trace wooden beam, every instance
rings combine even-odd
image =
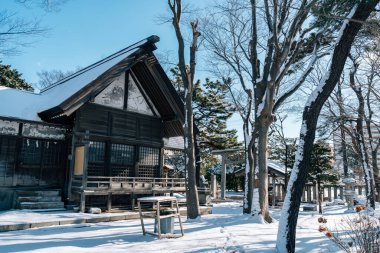
[[[225,199],[226,183],[226,158],[224,153],[222,156],[222,162],[221,179],[221,199]]]
[[[245,151],[242,149],[225,149],[223,150],[212,150],[211,153],[214,154],[220,154],[220,155],[228,153],[241,152]]]

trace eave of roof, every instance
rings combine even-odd
[[[50,87],[41,91],[39,94],[29,92],[0,86],[0,117],[32,121],[38,122],[45,121],[52,122],[50,119],[58,116],[66,111],[71,110],[70,106],[78,103],[72,99],[78,99],[78,94],[82,94],[86,87],[91,86],[96,80],[100,79],[110,72],[111,69],[119,64],[127,59],[134,59],[135,56],[144,52],[151,52],[156,49],[155,44],[160,39],[156,36],[150,36],[101,60],[59,81]]]
[[[153,52],[156,48],[155,43],[159,41],[158,36],[152,36],[146,39],[132,45],[61,80],[37,94],[4,87],[0,87],[0,117],[30,121],[45,122],[57,124],[69,124],[69,119],[78,108],[88,101],[92,99],[122,73],[130,69],[141,70],[142,78],[146,81],[144,89],[149,90],[152,99],[160,110],[160,115],[164,115],[163,119],[164,129],[164,136],[169,137],[183,135],[182,125],[184,120],[184,106],[182,101],[176,92],[169,79],[156,59]]]
[[[69,115],[84,103],[91,99],[91,95],[98,92],[112,82],[121,72],[125,71],[129,68],[143,55],[156,49],[154,43],[158,42],[159,38],[156,36],[150,36],[150,37],[132,45],[109,56],[104,59],[93,64],[67,77],[41,92],[42,96],[46,94],[53,98],[60,97],[61,99],[55,99],[55,103],[51,103],[51,107],[39,112],[38,114],[44,121],[50,121],[55,117],[61,116],[62,114]],[[61,92],[65,93],[63,96]]]

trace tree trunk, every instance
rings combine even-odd
[[[201,170],[201,160],[200,149],[197,141],[197,137],[195,133],[193,136],[194,140],[194,149],[195,159],[196,177],[196,185],[198,188],[200,184]]]
[[[295,242],[297,221],[298,217],[302,193],[308,173],[315,136],[316,127],[321,108],[330,95],[339,80],[352,45],[354,40],[362,25],[362,22],[352,22],[345,20],[340,32],[340,36],[337,40],[332,57],[332,59],[324,77],[319,85],[310,96],[304,108],[302,119],[303,119],[295,162],[289,182],[280,220],[276,246],[278,251],[282,253],[288,252],[292,253],[295,252]],[[353,8],[349,15],[352,20],[365,21],[374,9],[379,0],[362,0],[358,5]]]
[[[369,160],[368,156],[367,147],[365,139],[364,130],[363,124],[365,116],[365,102],[360,85],[355,85],[355,74],[359,66],[358,64],[354,62],[354,69],[350,73],[350,85],[357,97],[359,105],[357,109],[356,132],[356,139],[358,144],[360,159],[361,157],[361,162],[364,174],[365,181],[366,185],[366,191],[367,203],[375,210],[375,198],[374,179],[373,172],[369,164]]]
[[[374,180],[374,184],[375,190],[377,192],[379,192],[380,187],[379,172],[377,157],[378,153],[378,149],[375,149],[371,151],[371,161]],[[378,198],[380,197],[378,194],[377,196]],[[377,201],[379,201],[379,199],[375,199]],[[375,195],[376,197],[376,194]]]
[[[190,67],[188,72],[187,70],[185,60],[185,45],[180,26],[180,23],[182,11],[182,0],[168,0],[168,4],[173,16],[172,17],[172,23],[175,30],[178,46],[178,64],[182,80],[185,90],[184,116],[185,120],[184,124],[183,124],[185,148],[184,152],[186,153],[185,167],[187,171],[186,176],[186,190],[187,212],[187,218],[194,219],[200,216],[199,204],[197,186],[194,145],[194,125],[193,116],[192,99],[194,78],[195,74],[197,43],[200,34],[197,30],[198,21],[191,22],[192,34],[193,36],[190,48]]]
[[[192,219],[196,218],[200,215],[198,194],[197,190],[196,177],[195,154],[194,145],[193,122],[192,100],[192,96],[190,92],[186,97],[185,109],[186,115],[186,120],[184,128],[185,142],[187,147],[185,148],[187,163],[186,162],[187,172],[187,185],[186,189],[187,199],[186,197],[187,203],[187,214],[188,218]]]
[[[341,88],[341,83],[338,83],[337,88],[338,88],[337,93],[337,98],[338,102],[339,112],[340,119],[339,124],[341,139],[341,143],[343,166],[344,176],[347,177],[348,175],[348,166],[347,149],[346,138],[344,129],[345,121],[344,123],[344,118],[345,114],[343,106],[343,100]]]
[[[253,157],[252,148],[254,140],[249,134],[247,125],[245,124],[244,128],[245,156],[246,165],[245,172],[245,187],[243,209],[243,213],[246,214],[250,214],[252,213],[253,203],[253,198],[254,176],[254,172]]]
[[[323,193],[321,187],[321,183],[319,179],[317,182],[317,185],[318,197],[319,213],[321,214],[323,213],[322,206],[323,197]]]
[[[272,218],[271,218],[269,213],[268,192],[268,174],[267,157],[268,135],[269,129],[269,125],[264,122],[260,122],[259,136],[258,145],[258,154],[259,176],[259,192],[260,212],[264,219],[268,222],[272,222]],[[261,118],[260,121],[264,121]]]
[[[366,148],[365,139],[364,133],[362,127],[362,123],[359,123],[359,118],[357,125],[358,123],[357,132],[357,140],[359,145],[360,151],[360,157],[363,170],[364,174],[364,177],[366,185],[366,190],[367,204],[373,208],[374,210],[375,208],[375,193],[374,182],[373,173],[369,165],[367,149]]]

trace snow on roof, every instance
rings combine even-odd
[[[178,137],[174,137],[164,138],[164,148],[166,148],[171,149],[169,148],[175,149],[179,149],[183,150],[184,148],[184,137],[182,136],[176,136]]]
[[[274,170],[275,170],[283,174],[285,174],[285,166],[277,161],[272,160],[268,160],[268,167],[273,169]]]
[[[40,110],[42,106],[41,105],[41,95],[30,92],[15,89],[2,86],[0,86],[0,116],[5,117],[22,119],[29,120],[37,121],[41,121],[37,114]]]
[[[42,121],[38,114],[38,113],[54,107],[60,104],[84,87],[93,81],[109,69],[126,58],[130,55],[138,50],[140,46],[146,43],[149,40],[145,39],[128,47],[89,66],[59,81],[48,88],[43,90],[39,94],[0,86],[0,117],[4,117],[35,121]]]
[[[277,161],[271,160],[268,159],[268,168],[272,169],[284,175],[285,175],[285,166],[281,164],[281,163]],[[242,172],[246,169],[244,167],[227,173],[233,173],[231,172],[238,173]],[[219,174],[220,172],[219,170],[219,172],[216,170],[216,174]],[[219,165],[215,165],[221,167],[220,163]],[[215,168],[217,169],[221,170],[219,168]],[[228,168],[227,169],[228,171]]]

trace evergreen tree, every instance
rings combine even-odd
[[[33,87],[29,84],[22,78],[22,74],[17,71],[16,69],[12,69],[10,65],[5,65],[0,63],[0,85],[12,88],[29,91],[34,91]]]
[[[322,184],[335,184],[339,179],[338,174],[333,171],[333,167],[332,162],[333,158],[331,149],[327,142],[320,141],[315,143],[313,149],[311,157],[311,162],[309,172],[307,179],[310,182],[314,182],[317,184],[318,198],[319,209],[319,213],[322,213],[323,189]]]
[[[193,104],[194,112],[194,119],[199,130],[201,139],[220,149],[230,148],[238,146],[236,131],[227,129],[227,120],[234,114],[234,108],[232,104],[227,101],[227,97],[228,89],[226,84],[219,81],[210,81],[207,77],[202,87],[199,83],[195,88],[194,93],[194,100]],[[229,80],[225,80],[226,82],[230,82]]]
[[[270,135],[269,146],[269,153],[268,155],[269,159],[277,161],[285,166],[286,164],[287,168],[291,169],[294,163],[295,158],[295,154],[297,147],[296,143],[297,139],[295,138],[285,138],[283,139],[277,135],[272,135],[271,137]]]
[[[228,100],[227,96],[229,91],[227,84],[232,80],[226,79],[221,82],[217,80],[212,82],[208,77],[202,85],[200,81],[196,81],[193,94],[193,111],[195,124],[199,130],[199,135],[201,159],[201,169],[204,175],[207,170],[213,167],[220,162],[215,157],[211,155],[211,148],[221,149],[232,148],[240,146],[237,140],[237,131],[227,129],[227,120],[234,114],[234,106]],[[183,99],[183,85],[180,76],[178,67],[176,67],[171,69],[172,77],[172,82],[181,98]]]

